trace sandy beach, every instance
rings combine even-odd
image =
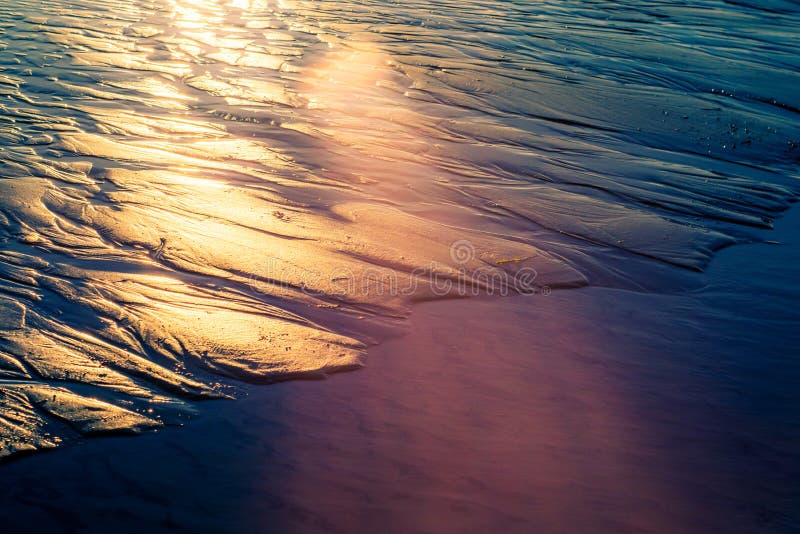
[[[800,160],[800,59],[795,48],[800,10],[794,2],[637,2],[535,1],[397,2],[258,0],[11,0],[0,6],[0,480],[0,505],[8,531],[50,532],[165,531],[224,532],[793,532],[799,528],[800,363],[798,164]]]

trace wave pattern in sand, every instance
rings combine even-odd
[[[137,431],[179,421],[198,399],[230,396],[228,377],[259,382],[324,375],[361,366],[366,345],[420,300],[487,292],[538,292],[596,284],[646,291],[703,269],[717,249],[764,236],[774,217],[795,200],[800,138],[799,61],[792,45],[800,15],[790,3],[773,2],[771,9],[715,1],[599,4],[584,2],[425,2],[189,0],[11,0],[0,6],[0,455],[53,447],[74,435]]]

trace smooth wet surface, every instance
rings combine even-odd
[[[48,449],[98,434],[142,434],[141,440],[99,441],[2,467],[13,477],[45,468],[66,473],[44,492],[56,497],[49,520],[91,525],[69,510],[70,458],[92,467],[98,488],[113,486],[115,455],[136,457],[141,464],[132,505],[154,523],[203,526],[188,500],[209,501],[204,488],[220,486],[219,506],[243,507],[241,517],[226,508],[206,519],[219,525],[367,528],[388,520],[438,530],[494,523],[522,531],[531,523],[549,530],[626,529],[789,528],[795,492],[797,379],[796,248],[769,247],[765,242],[791,242],[797,232],[796,217],[779,234],[771,228],[797,198],[800,154],[800,60],[796,48],[800,9],[791,2],[556,2],[424,2],[217,0],[9,0],[0,11],[0,459]],[[175,466],[175,479],[193,490],[169,518],[163,496],[181,490],[156,484],[171,446],[187,451],[212,440],[211,449]],[[368,352],[380,365],[324,383],[262,385],[362,368]],[[11,502],[42,508],[30,478],[16,483]],[[251,476],[267,450],[267,465],[285,459],[256,486]],[[262,520],[243,496],[274,503]],[[214,458],[222,450],[242,452],[221,463]],[[325,467],[330,442],[337,463]],[[367,509],[336,512],[367,500]]]

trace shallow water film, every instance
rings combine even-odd
[[[717,252],[730,245],[771,242],[773,222],[798,198],[800,150],[800,6],[789,1],[481,1],[103,0],[5,0],[0,9],[0,459],[43,450],[93,434],[146,432],[177,424],[206,407],[202,399],[235,399],[245,384],[319,377],[364,366],[367,349],[402,331],[415,306],[424,301],[525,295],[532,307],[551,295],[583,295],[600,287],[620,295],[684,295],[707,287],[706,270]],[[677,322],[652,335],[669,337]],[[466,328],[467,319],[443,328]]]

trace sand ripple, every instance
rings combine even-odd
[[[365,349],[386,326],[395,327],[415,301],[487,293],[539,293],[594,284],[640,290],[664,287],[706,267],[716,249],[764,237],[773,219],[796,199],[800,142],[799,59],[793,48],[800,16],[790,3],[774,2],[775,10],[714,1],[608,4],[477,1],[384,3],[247,0],[48,1],[12,0],[0,10],[0,457],[53,447],[74,435],[138,431],[176,422],[196,408],[193,400],[233,396],[230,378],[259,382],[325,375],[362,366]]]

